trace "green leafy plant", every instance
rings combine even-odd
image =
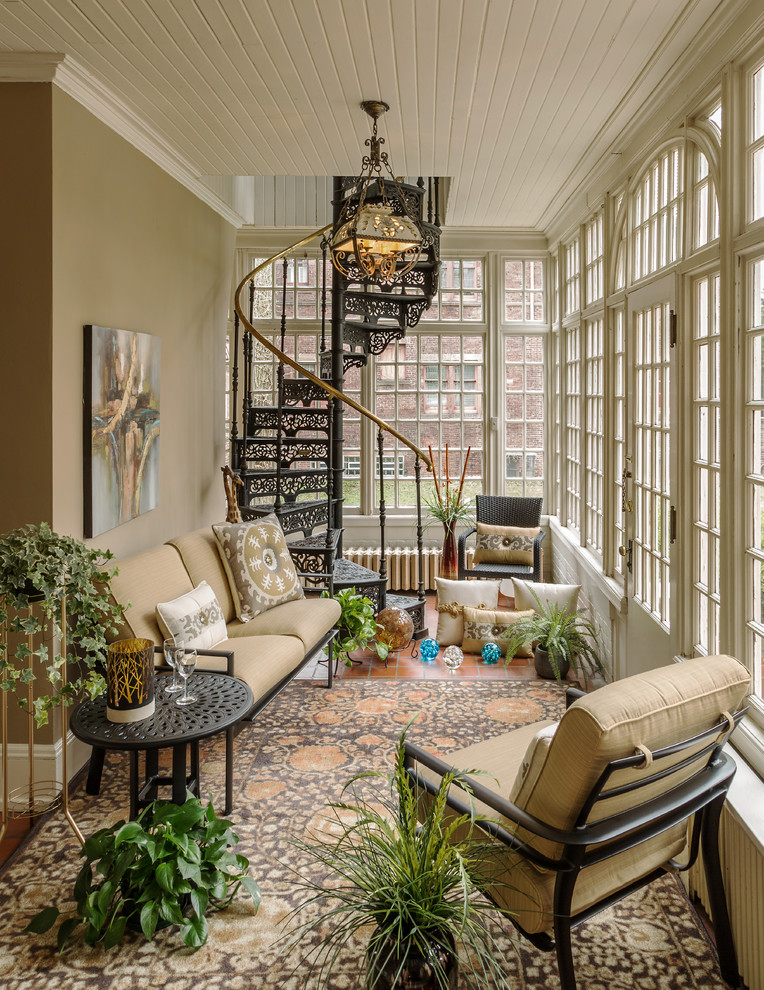
[[[38,725],[46,724],[49,710],[60,703],[71,704],[84,692],[93,698],[105,690],[105,680],[97,668],[106,661],[107,635],[116,633],[124,608],[109,599],[108,583],[117,570],[104,568],[113,557],[110,551],[88,547],[75,537],[57,534],[44,522],[37,525],[28,525],[0,536],[0,624],[7,623],[11,636],[17,633],[15,651],[10,656],[7,642],[0,642],[0,684],[8,692],[37,679],[32,665],[36,656],[47,677],[52,691],[34,698],[31,708]],[[66,656],[60,650],[61,610],[65,595],[68,640]],[[65,662],[80,664],[76,671],[67,672],[67,683],[63,686],[61,669]],[[18,691],[18,703],[24,708],[30,708],[26,692]],[[33,636],[39,645],[31,651],[27,636]]]
[[[489,930],[487,914],[493,909],[479,888],[499,885],[490,865],[496,847],[475,825],[486,817],[476,813],[458,815],[447,808],[446,799],[455,774],[443,776],[436,795],[428,799],[416,787],[405,766],[404,743],[408,725],[398,739],[392,771],[362,773],[352,778],[342,792],[342,800],[328,805],[333,813],[324,831],[294,843],[300,852],[317,864],[324,878],[298,873],[296,883],[308,896],[290,917],[289,943],[297,946],[319,933],[319,939],[305,956],[309,966],[304,983],[316,976],[318,986],[327,987],[341,947],[364,926],[375,925],[367,947],[365,987],[398,986],[397,979],[423,956],[434,970],[438,988],[449,987],[449,969],[457,961],[469,987],[508,988],[506,958]],[[361,787],[374,777],[386,784],[364,793]],[[459,775],[469,795],[468,776],[476,770]],[[299,922],[300,913],[307,910],[312,918]]]
[[[340,656],[348,667],[351,663],[350,652],[359,649],[371,649],[384,661],[389,653],[389,646],[376,641],[377,629],[373,603],[369,598],[356,593],[355,587],[339,590],[333,597],[340,604],[341,614],[337,624],[339,633],[335,640],[334,647]],[[321,597],[329,597],[328,591],[323,591]]]
[[[76,910],[62,920],[57,935],[59,952],[63,950],[78,925],[85,924],[85,943],[109,949],[120,941],[128,925],[139,928],[149,941],[162,923],[178,926],[184,943],[195,950],[206,942],[209,933],[205,914],[210,907],[225,908],[242,886],[259,906],[260,887],[247,874],[248,860],[230,849],[238,840],[230,821],[216,817],[211,802],[206,807],[190,794],[183,805],[155,801],[144,809],[135,821],[120,821],[89,836],[80,853],[85,859],[74,886]],[[30,923],[24,931],[39,934],[48,931],[61,916],[56,906],[44,908]],[[191,904],[187,917],[181,905],[185,899]]]
[[[604,668],[597,650],[597,630],[593,622],[577,610],[570,611],[554,603],[543,602],[534,594],[536,602],[536,614],[519,619],[510,626],[508,631],[502,638],[506,644],[506,662],[512,658],[520,647],[537,642],[538,646],[548,654],[549,662],[556,679],[560,684],[568,665],[578,674],[604,673]]]

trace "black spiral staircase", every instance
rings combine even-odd
[[[325,279],[322,294],[322,336],[318,377],[285,355],[286,316],[282,315],[280,347],[275,347],[253,327],[254,273],[274,261],[270,259],[243,280],[237,291],[232,389],[231,467],[242,483],[238,488],[241,519],[253,519],[275,512],[284,530],[295,565],[306,587],[328,588],[330,593],[352,586],[372,600],[376,611],[395,605],[412,615],[416,639],[426,635],[422,565],[416,597],[387,593],[383,464],[386,433],[391,433],[414,450],[417,500],[417,549],[422,553],[421,464],[425,455],[383,421],[342,393],[342,381],[348,368],[365,366],[370,355],[377,355],[417,324],[438,289],[440,224],[438,179],[400,185],[381,178],[366,193],[367,202],[406,196],[406,206],[419,217],[429,239],[415,267],[391,285],[375,284],[351,269],[348,279],[333,272],[331,336],[327,342]],[[346,403],[377,423],[377,454],[379,465],[379,514],[381,561],[378,573],[342,557],[342,413]],[[255,337],[278,357],[275,407],[252,404],[253,342]],[[353,183],[335,179],[335,217],[353,190]],[[239,339],[241,325],[245,330],[242,349],[242,435],[238,433]],[[245,314],[239,297],[249,283],[249,319]],[[285,310],[287,252],[282,252],[284,266],[282,314]],[[289,251],[326,232],[324,228]],[[285,363],[291,367],[294,377],[285,375]],[[325,240],[323,272],[327,267]]]

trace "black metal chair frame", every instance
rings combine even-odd
[[[586,800],[571,832],[551,827],[469,777],[464,787],[457,776],[455,785],[469,791],[473,798],[533,835],[563,846],[558,858],[545,856],[498,822],[480,820],[475,824],[532,864],[555,873],[553,939],[548,932],[528,933],[509,915],[517,930],[539,949],[549,951],[556,948],[562,990],[576,990],[571,943],[571,930],[592,916],[663,875],[692,867],[701,849],[721,974],[729,987],[741,986],[721,870],[718,842],[719,819],[736,767],[733,759],[721,752],[730,726],[725,719],[704,732],[653,753],[653,771],[637,781],[607,789],[608,781],[615,772],[644,766],[646,756],[639,754],[609,762]],[[680,864],[673,861],[606,897],[585,910],[571,917],[571,906],[577,879],[582,870],[633,848],[694,816],[687,863]],[[599,801],[633,792],[670,777],[705,755],[709,754],[706,763],[689,778],[633,809],[594,821],[589,820]],[[413,785],[435,794],[438,786],[415,770],[416,762],[441,776],[455,769],[414,744],[405,743],[406,765]],[[449,794],[448,803],[458,814],[471,814],[471,802]],[[660,762],[703,743],[701,750],[661,769]],[[741,709],[734,717],[736,725],[748,709]],[[719,733],[726,733],[721,743]]]
[[[526,497],[480,495],[476,496],[476,521],[481,524],[529,528],[539,526],[543,501],[541,497]],[[533,565],[510,563],[479,563],[468,569],[466,559],[467,539],[478,530],[476,526],[459,535],[458,541],[458,577],[460,581],[472,577],[503,579],[517,577],[537,582],[542,580],[542,557],[541,544],[546,533],[542,530],[534,540],[533,555]]]

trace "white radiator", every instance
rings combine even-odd
[[[764,990],[764,941],[761,934],[764,929],[764,859],[760,848],[730,810],[728,805],[724,807],[720,822],[720,851],[725,888],[732,929],[734,936],[740,974],[748,990]],[[684,878],[690,893],[697,895],[706,910],[710,912],[701,857]]]
[[[415,548],[405,547],[387,548],[386,554],[388,579],[387,586],[390,591],[417,591],[419,578],[419,553]],[[432,591],[436,590],[435,577],[439,576],[441,548],[424,548],[422,555],[423,573],[422,577],[425,591]],[[363,566],[378,571],[381,559],[381,548],[346,548],[343,552],[344,558]],[[467,563],[470,567],[473,553],[472,547],[467,550]]]

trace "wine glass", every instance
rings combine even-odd
[[[188,694],[188,678],[194,671],[198,658],[196,650],[191,650],[187,652],[183,649],[180,653],[176,653],[176,667],[183,681],[183,693],[176,701],[177,705],[184,706],[192,704],[197,701],[197,696]]]
[[[178,674],[175,659],[176,651],[179,649],[174,638],[168,638],[163,640],[163,649],[166,662],[172,668],[173,674],[171,683],[164,689],[166,693],[171,694],[176,693],[182,690],[182,686],[178,681]]]

